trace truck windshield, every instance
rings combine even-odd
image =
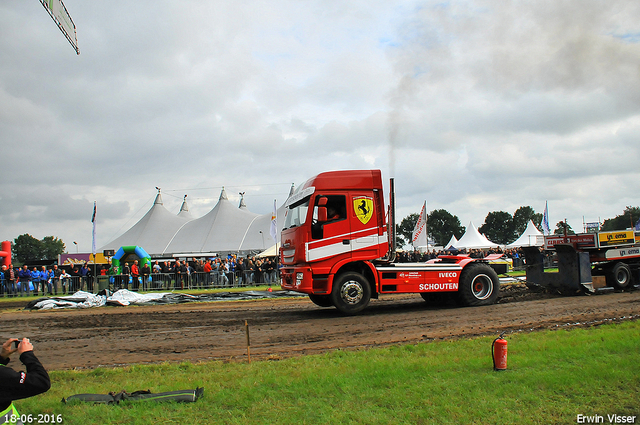
[[[284,227],[285,229],[290,228],[297,227],[305,223],[307,215],[309,205],[310,195],[300,201],[293,204],[289,206],[286,213]]]

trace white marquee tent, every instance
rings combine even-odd
[[[499,244],[489,241],[484,235],[480,234],[476,227],[470,222],[466,229],[465,233],[456,244],[455,247],[458,249],[476,249],[489,248],[499,246]]]
[[[100,251],[108,249],[117,251],[121,246],[140,246],[149,253],[162,253],[166,247],[168,242],[176,233],[184,225],[191,219],[182,212],[185,211],[188,215],[188,208],[185,200],[181,208],[181,214],[175,215],[168,211],[164,206],[160,192],[159,191],[150,210],[134,225],[122,235],[100,249]]]
[[[544,245],[544,238],[543,233],[539,231],[530,219],[526,228],[522,235],[515,241],[507,246],[507,248],[514,248],[526,246],[540,246]]]
[[[272,212],[262,215],[249,212],[242,198],[239,207],[234,206],[228,199],[223,187],[217,204],[211,211],[202,217],[194,219],[190,213],[186,201],[186,195],[179,213],[175,215],[169,212],[164,206],[159,192],[150,210],[133,226],[122,235],[100,249],[111,249],[116,251],[122,246],[140,246],[153,257],[186,256],[196,256],[200,253],[240,252],[245,253],[262,251],[276,243],[270,234]],[[278,230],[283,227],[285,210],[282,205],[277,211]]]

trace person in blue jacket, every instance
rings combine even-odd
[[[20,289],[23,295],[26,293],[28,294],[30,284],[31,280],[31,273],[29,270],[27,265],[23,265],[23,266],[18,272],[19,283]]]
[[[51,285],[52,279],[49,273],[49,271],[47,271],[46,266],[42,266],[40,272],[39,271],[40,277],[40,279],[42,287],[42,291],[43,295],[47,294],[52,295],[52,290]]]
[[[31,272],[31,280],[33,284],[33,295],[38,296],[39,288],[41,280],[40,272],[36,269],[38,268],[34,266]]]

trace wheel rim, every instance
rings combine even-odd
[[[480,300],[486,299],[490,297],[493,291],[493,282],[489,276],[482,274],[475,277],[472,282],[472,289],[474,297]]]
[[[629,277],[627,271],[623,269],[619,269],[616,275],[616,279],[619,285],[625,285],[628,281]]]
[[[340,293],[341,297],[346,303],[351,304],[357,304],[362,300],[364,293],[362,286],[359,282],[353,281],[347,281],[342,287]]]

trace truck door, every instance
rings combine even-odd
[[[351,251],[350,236],[350,227],[347,201],[347,197],[343,194],[324,193],[317,194],[314,200],[314,209],[312,213],[311,240],[308,244],[307,248],[308,252],[308,261],[316,261],[342,254],[349,255]]]
[[[381,221],[383,218],[383,211],[380,211],[379,201],[374,192],[368,191],[354,192],[350,194],[349,211],[352,239],[351,243],[352,255],[354,259],[368,259],[377,258],[383,254],[378,253],[380,247],[380,242],[386,248],[386,240],[380,231],[383,227]]]

